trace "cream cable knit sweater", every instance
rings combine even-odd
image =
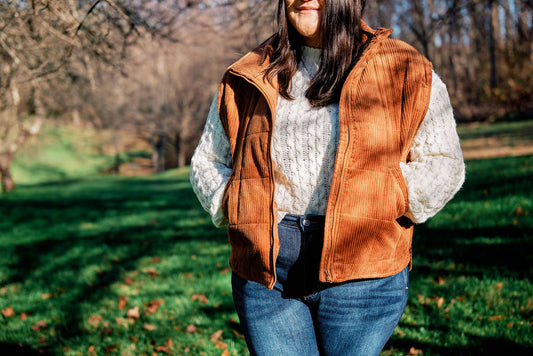
[[[279,97],[272,141],[272,155],[275,185],[275,198],[278,208],[278,222],[286,213],[297,214],[325,214],[331,179],[333,172],[339,133],[338,104],[316,109],[310,106],[304,95],[309,81],[318,69],[320,58],[319,50],[305,47],[299,69],[293,78],[291,95],[295,98],[292,102]],[[408,192],[409,210],[406,215],[415,223],[422,223],[442,209],[459,189],[464,181],[465,169],[451,105],[445,85],[437,75],[433,73],[431,97],[428,111],[410,149],[411,161],[407,164],[400,163]],[[191,162],[191,181],[194,190],[205,210],[209,212],[216,227],[227,223],[221,208],[223,191],[231,173],[231,148],[220,121],[217,104],[217,95],[215,95],[202,136]]]

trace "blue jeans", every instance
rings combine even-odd
[[[309,216],[294,216],[288,215],[278,226],[280,241],[280,251],[276,266],[278,280],[272,291],[257,283],[245,280],[234,273],[232,277],[233,298],[251,355],[304,355],[378,355],[391,335],[403,312],[407,301],[409,277],[407,267],[398,274],[385,278],[358,280],[341,283],[319,283],[318,278],[318,267],[323,237],[323,217]]]

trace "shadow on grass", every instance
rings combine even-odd
[[[54,298],[36,303],[32,301],[26,306],[36,315],[45,314],[48,308],[61,309],[60,315],[54,323],[56,350],[71,344],[95,331],[87,330],[87,311],[82,311],[80,305],[97,306],[102,300],[115,298],[110,288],[131,272],[138,271],[144,258],[156,256],[165,259],[179,259],[179,263],[167,269],[164,273],[185,276],[192,272],[209,277],[220,274],[215,261],[227,261],[227,240],[224,229],[215,229],[199,205],[188,182],[188,178],[185,173],[174,176],[155,176],[148,178],[129,178],[111,177],[27,186],[15,193],[0,197],[0,245],[6,258],[0,260],[0,287],[15,285],[23,286],[35,294],[51,292]],[[532,275],[531,251],[533,246],[531,224],[515,226],[511,223],[493,228],[471,229],[441,224],[438,228],[418,226],[415,232],[413,247],[415,257],[412,283],[437,276],[450,277],[468,274],[482,279],[488,276],[527,279]],[[508,161],[502,159],[475,162],[470,165],[470,180],[456,200],[460,202],[474,201],[515,194],[531,194],[529,160],[513,158]],[[435,342],[393,337],[389,346],[406,350],[413,346],[433,354],[452,355],[523,354],[525,347],[503,337],[485,338],[468,333],[469,347],[442,347]],[[222,320],[221,324],[239,332],[238,324],[223,318],[233,311],[230,294],[221,298],[221,305],[198,305],[196,311],[204,314],[211,320]],[[434,326],[445,335],[453,328],[441,321]],[[23,337],[7,340],[3,347],[15,347]],[[176,333],[170,320],[167,329],[161,330],[161,335]],[[463,269],[446,268],[451,265],[464,265]],[[102,340],[107,337],[105,330],[99,330]],[[164,293],[174,293],[171,285]],[[193,255],[199,255],[197,260],[187,259]],[[219,250],[202,255],[204,250]],[[166,298],[159,293],[152,298]],[[186,286],[181,289],[193,289],[197,286]],[[244,343],[237,334],[236,342]],[[509,165],[518,168],[509,171]],[[450,292],[448,300],[454,297]]]
[[[35,350],[28,346],[20,344],[15,344],[0,342],[0,355],[11,356],[51,356],[48,352],[43,349]]]
[[[61,316],[53,326],[57,339],[65,345],[88,333],[86,316],[79,309],[79,305],[95,305],[114,294],[109,289],[115,282],[121,282],[126,274],[139,269],[141,259],[154,255],[164,260],[182,254],[187,258],[202,251],[191,251],[191,246],[198,248],[202,243],[225,242],[224,230],[215,229],[205,216],[188,184],[188,177],[182,177],[134,179],[110,178],[93,181],[75,181],[31,186],[12,195],[7,195],[0,199],[0,212],[4,219],[0,223],[0,246],[8,257],[0,262],[0,287],[18,285],[39,294],[48,292],[53,295],[52,299],[26,307],[32,315],[45,315],[50,307],[61,310]],[[195,269],[202,270],[202,261],[197,261],[197,266],[180,265],[172,269],[172,273],[183,274]],[[227,313],[229,307],[211,310],[207,313],[215,319],[221,313]],[[0,347],[0,355],[11,355],[5,352]],[[93,272],[86,276],[88,268],[92,268]],[[12,344],[3,344],[5,350]],[[205,274],[210,271],[204,267]],[[16,341],[11,347],[17,347]],[[24,347],[20,352],[26,352]]]
[[[482,337],[475,335],[469,334],[468,337],[470,345],[464,346],[443,347],[435,344],[407,338],[401,339],[393,337],[386,346],[387,349],[409,350],[412,348],[423,351],[424,354],[447,356],[476,356],[499,355],[531,355],[531,349],[502,337],[498,338],[490,337]],[[441,331],[446,333],[446,330]]]
[[[526,227],[522,228],[513,226],[493,228],[461,229],[433,229],[422,226],[418,226],[415,232],[413,244],[414,261],[416,265],[418,254],[430,261],[437,262],[447,260],[457,265],[462,264],[468,266],[468,274],[481,278],[490,277],[492,273],[496,273],[492,277],[508,277],[518,279],[530,278],[533,274],[533,257],[531,253],[533,249],[533,228]],[[429,266],[424,265],[416,267],[416,272],[422,275],[434,274],[438,272],[450,275],[455,274],[465,274],[464,270],[456,270],[436,271]]]

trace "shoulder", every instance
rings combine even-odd
[[[432,67],[431,62],[418,50],[413,46],[401,40],[392,38],[387,38],[382,41],[381,50],[382,54],[386,54],[393,55],[399,59],[415,61],[428,65]]]
[[[228,67],[227,72],[232,70],[238,72],[249,72],[253,70],[260,70],[266,68],[269,62],[273,52],[275,40],[276,40],[274,34],[258,46],[244,55],[230,66]]]

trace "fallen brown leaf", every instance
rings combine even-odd
[[[95,352],[95,347],[94,345],[90,345],[88,349],[88,353],[90,354]]]
[[[151,259],[150,262],[153,263],[158,263],[162,260],[158,257],[155,257]]]
[[[172,352],[169,347],[165,346],[157,346],[155,349],[156,351],[161,352],[167,354],[171,354]]]
[[[172,348],[174,347],[174,343],[172,339],[169,338],[165,344],[165,346],[170,347],[168,348]]]
[[[133,285],[134,281],[135,280],[131,277],[125,277],[123,280],[125,284],[129,286]]]
[[[221,337],[223,333],[223,330],[219,330],[210,335],[210,340],[212,343],[216,343]]]
[[[116,344],[106,345],[104,352],[107,354],[110,353],[114,351],[118,348],[118,345]]]
[[[8,317],[12,317],[15,313],[13,308],[12,307],[8,307],[4,309],[1,312],[2,315],[7,318]]]
[[[497,289],[500,290],[503,288],[503,282],[499,282],[496,286]]]
[[[19,316],[19,318],[21,321],[25,321],[26,320],[28,315],[26,313],[22,312]]]
[[[145,304],[149,306],[144,310],[145,315],[150,315],[156,313],[161,305],[164,304],[164,300],[162,299],[157,299]]]
[[[496,316],[492,316],[487,319],[490,321],[495,321],[502,320],[503,318],[503,316],[501,315],[494,315]]]
[[[0,295],[2,295],[6,293],[8,289],[8,287],[2,287],[0,290]]]
[[[205,304],[209,303],[208,302],[208,298],[205,295],[201,294],[195,294],[191,296],[191,301],[193,301],[197,300]]]
[[[226,268],[228,267],[225,268],[220,271],[221,274],[225,274],[230,273],[231,269],[230,271],[230,268]]]
[[[437,307],[440,308],[442,307],[440,306],[442,306],[444,302],[444,298],[443,297],[439,297],[437,300]]]
[[[41,299],[48,299],[52,298],[53,294],[52,296],[52,293],[45,293],[41,294]]]
[[[233,329],[232,328],[232,333],[238,337],[243,339],[245,338],[244,335]]]
[[[215,348],[225,350],[223,349],[227,349],[228,346],[227,343],[224,342],[219,340],[215,344]]]
[[[414,348],[416,347],[411,347],[409,352],[408,355],[419,355],[423,354],[423,351],[419,349]]]
[[[446,282],[444,278],[440,276],[439,275],[437,282],[438,285],[444,285]]]
[[[195,333],[197,331],[197,327],[193,324],[191,324],[187,326],[185,330],[186,333]]]
[[[147,273],[150,277],[158,277],[159,275],[154,267],[151,267],[143,269],[143,272]]]
[[[137,305],[136,307],[129,309],[127,313],[127,317],[133,319],[139,319],[140,317],[139,307]]]
[[[221,356],[229,356],[231,355],[228,349],[226,349],[222,352]]]
[[[122,325],[120,326],[128,327],[136,322],[135,321],[133,318],[126,318],[119,317],[115,318],[116,325]]]
[[[515,209],[515,214],[518,216],[524,215],[525,213],[524,208],[523,210],[522,206],[518,206],[516,210]]]
[[[123,310],[125,308],[127,301],[126,297],[124,296],[120,296],[119,299],[118,308],[119,310]]]
[[[98,315],[95,316],[91,315],[88,319],[88,323],[93,326],[96,327],[99,325],[102,320],[102,316]]]
[[[143,327],[145,330],[152,331],[157,329],[157,326],[152,324],[147,324],[146,322]]]
[[[41,320],[42,321],[37,321],[33,326],[32,324],[31,329],[35,331],[41,331],[43,329],[47,328],[47,326],[46,322]]]

